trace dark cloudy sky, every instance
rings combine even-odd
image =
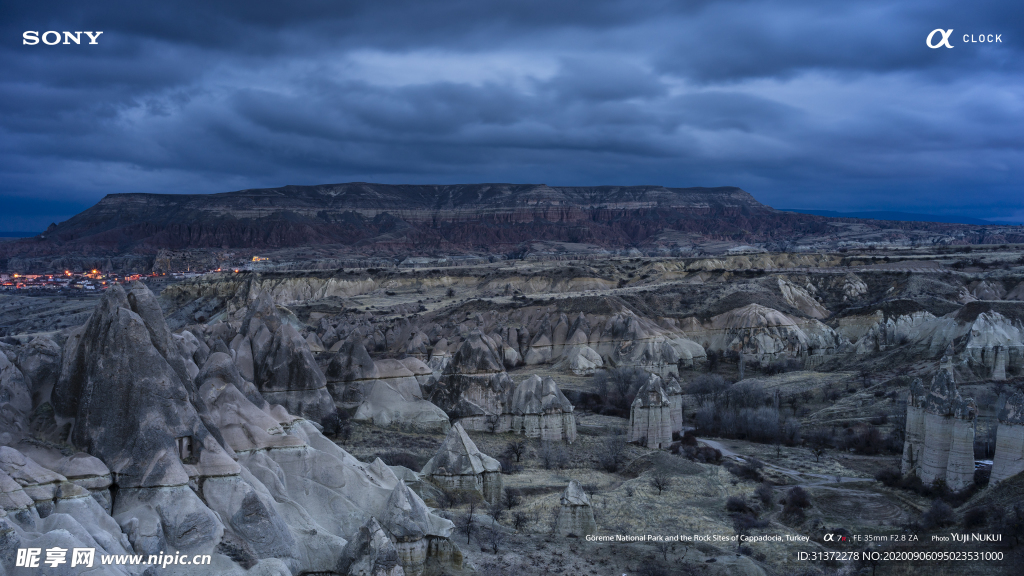
[[[659,0],[524,0],[343,1],[13,2],[0,2],[0,230],[40,230],[115,192],[203,193],[285,185],[362,181],[393,183],[541,182],[553,185],[648,184],[675,186],[738,185],[772,206],[840,210],[899,210],[1024,222],[1024,57],[1024,3],[1018,1],[800,1],[671,2]],[[23,46],[25,31],[102,30],[98,45]],[[951,48],[928,49],[924,39],[934,28],[952,29]],[[963,43],[963,34],[1001,34],[1001,43]]]

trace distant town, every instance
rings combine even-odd
[[[99,293],[114,284],[124,284],[142,279],[163,277],[182,278],[192,278],[214,273],[251,271],[264,268],[269,261],[266,257],[254,256],[251,260],[230,268],[219,268],[201,271],[141,274],[125,274],[109,273],[94,269],[84,272],[66,270],[62,273],[38,274],[4,273],[0,274],[0,291],[25,290],[37,291],[41,290],[67,293],[70,291],[77,294]]]

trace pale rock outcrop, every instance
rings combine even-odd
[[[452,547],[449,538],[453,530],[452,524],[433,515],[424,503],[403,481],[399,480],[388,499],[380,516],[380,522],[393,541],[401,564],[409,576],[417,576],[422,573],[428,557],[437,555],[439,548],[455,551],[458,547]],[[461,564],[461,553],[456,563]]]
[[[998,415],[999,422],[997,432],[996,445],[990,481],[994,485],[1024,471],[1024,394],[1016,391],[1007,401]]]
[[[682,396],[683,392],[682,387],[677,379],[671,378],[665,384],[664,388],[669,400],[671,414],[672,432],[682,434],[683,430],[683,400]]]
[[[499,418],[506,413],[515,385],[505,371],[498,345],[488,336],[477,330],[469,334],[456,351],[441,378],[431,388],[428,399],[455,419],[467,420],[462,425],[477,429],[485,429],[487,417]]]
[[[480,451],[460,423],[456,423],[452,428],[433,457],[426,463],[419,474],[445,490],[478,492],[487,502],[495,502],[500,498],[502,487],[501,466],[498,461]]]
[[[1002,300],[1007,293],[1005,288],[1002,283],[997,281],[991,282],[984,280],[971,282],[967,287],[967,292],[977,300]]]
[[[785,301],[792,306],[808,316],[820,320],[827,318],[831,314],[827,309],[814,299],[807,289],[798,286],[783,277],[778,277],[777,280],[779,289]],[[808,284],[809,290],[816,290],[812,285]]]
[[[777,310],[757,304],[750,304],[713,317],[705,323],[693,322],[688,324],[688,334],[699,342],[708,350],[741,353],[749,360],[765,364],[786,357],[797,357],[807,355],[825,355],[834,353],[843,343],[842,339],[833,329],[817,320],[791,317]]]
[[[647,319],[639,317],[629,310],[609,317],[599,328],[595,327],[590,334],[589,346],[604,359],[606,365],[617,366],[634,366],[664,377],[671,375],[678,376],[680,368],[694,367],[695,362],[702,362],[706,360],[705,348],[680,333],[665,328]]]
[[[0,350],[0,433],[5,435],[2,439],[7,443],[13,443],[28,433],[29,423],[28,419],[33,407],[32,399],[28,381],[20,369],[8,359],[4,353]]]
[[[15,363],[28,382],[32,397],[34,407],[49,401],[51,391],[60,373],[61,361],[61,347],[50,338],[43,336],[37,336],[26,345],[20,346]]]
[[[354,411],[354,419],[385,427],[393,426],[412,430],[432,432],[447,432],[449,424],[448,415],[441,409],[424,398],[422,385],[430,382],[433,375],[431,369],[421,361],[411,356],[402,360],[387,359],[376,361],[371,359],[358,334],[351,335],[328,362],[325,371],[329,389],[337,405]]]
[[[119,487],[172,486],[187,484],[190,478],[202,475],[238,474],[238,466],[221,444],[218,431],[211,432],[206,406],[199,397],[172,340],[161,315],[154,317],[152,307],[159,309],[151,292],[139,283],[131,289],[131,299],[119,285],[109,288],[84,328],[81,339],[69,339],[64,352],[65,364],[53,393],[53,404],[57,417],[74,421],[70,441],[109,466]],[[189,443],[188,455],[183,456],[181,442]],[[146,320],[138,311],[146,313]]]
[[[576,426],[573,406],[559,389],[553,379],[533,375],[520,383],[515,389],[510,408],[512,418],[511,431],[533,438],[539,438],[543,441],[565,441],[572,444],[576,437]]]
[[[875,323],[870,325],[864,333],[858,333],[854,325],[849,324],[843,325],[841,320],[840,333],[856,343],[856,353],[861,354],[868,354],[885,350],[890,347],[914,340],[923,328],[933,323],[936,317],[928,312],[923,310],[886,318],[880,310],[868,318],[873,319]],[[847,319],[848,324],[853,319]]]
[[[251,357],[251,379],[269,403],[283,405],[288,412],[310,418],[318,421],[335,409],[333,400],[327,389],[325,376],[316,363],[306,342],[289,322],[285,322],[278,314],[272,296],[264,292],[252,302],[237,336],[232,342],[232,348],[236,350],[236,362],[243,377],[248,380],[250,375],[249,362]]]
[[[352,576],[405,576],[406,574],[399,560],[399,553],[385,531],[375,518],[371,518],[359,530],[354,539],[347,544],[342,556],[343,560],[337,567],[337,573]]]
[[[493,338],[478,331],[472,331],[463,341],[441,379],[430,386],[430,399],[445,410],[466,429],[491,431],[496,433],[511,431],[534,437],[573,442],[576,436],[575,419],[572,406],[551,378],[529,377],[517,386],[504,370],[504,364],[500,359],[499,335]]]
[[[353,419],[373,422],[375,425],[384,427],[395,426],[405,429],[434,432],[448,432],[449,420],[444,411],[423,398],[423,393],[417,376],[408,366],[415,368],[427,368],[422,363],[412,357],[404,361],[392,360],[381,360],[376,362],[378,378],[372,381],[363,395],[363,401],[356,410]]]
[[[911,382],[907,403],[907,412],[904,449],[901,464],[901,471],[904,476],[919,476],[921,464],[923,458],[925,434],[924,413],[922,406],[926,392],[920,379],[916,378]]]
[[[90,453],[66,455],[47,447],[24,442],[25,454],[7,446],[0,448],[0,531],[11,546],[95,547],[98,554],[156,554],[167,551],[214,555],[210,573],[240,576],[251,566],[250,574],[275,575],[334,571],[341,563],[359,565],[359,558],[343,558],[342,551],[372,517],[386,517],[393,528],[416,526],[427,541],[425,557],[453,565],[461,556],[448,538],[454,525],[436,516],[382,463],[362,464],[317,431],[311,423],[267,402],[254,384],[241,376],[234,358],[226,352],[212,352],[193,381],[184,354],[196,355],[170,334],[150,292],[138,284],[127,294],[117,285],[107,290],[87,324],[67,339],[60,377],[51,394],[57,418],[68,425],[72,444]],[[412,569],[423,564],[423,553],[408,554]],[[255,339],[257,346],[273,346],[261,331]],[[193,574],[183,567],[168,567],[167,574]],[[137,573],[130,569],[111,568],[106,574]],[[109,498],[111,480],[118,482],[116,496]],[[389,574],[402,574],[401,557]],[[9,570],[5,555],[0,566]]]
[[[595,518],[589,497],[577,480],[571,480],[560,499],[560,507],[557,519],[556,531],[559,535],[566,536],[571,534],[580,537],[596,533],[597,529]]]
[[[673,415],[673,407],[661,378],[653,374],[648,377],[647,382],[638,390],[630,410],[630,422],[628,438],[628,442],[638,442],[653,448],[661,448],[668,447],[672,441]]]
[[[567,369],[574,374],[581,376],[590,376],[595,374],[597,370],[604,367],[604,362],[601,355],[585,344],[567,345],[561,361],[556,366],[556,368]]]
[[[918,398],[913,390],[911,396],[918,405],[924,428],[923,448],[919,468],[911,464],[916,447],[911,444],[905,444],[903,467],[909,473],[916,473],[925,484],[932,484],[942,480],[953,491],[961,491],[974,483],[974,433],[973,422],[978,410],[972,398],[963,399],[957,390],[949,357],[945,357],[926,394]],[[908,431],[913,419],[915,427],[920,426],[917,413],[912,415],[912,404],[908,401]]]
[[[1011,364],[1012,357],[1014,366],[1021,366],[1020,360],[1024,349],[1024,327],[1019,322],[1015,322],[995,311],[980,313],[970,327],[970,335],[966,344],[964,355],[969,364],[980,368],[984,375],[995,380],[1005,380],[1007,369]]]

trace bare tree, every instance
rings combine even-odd
[[[499,523],[505,512],[504,508],[500,502],[496,502],[488,506],[487,512],[488,516],[492,518],[495,523]]]
[[[623,463],[626,444],[624,438],[615,435],[615,437],[607,438],[604,442],[601,450],[598,455],[598,462],[600,467],[608,472],[616,472]]]
[[[521,530],[528,524],[530,519],[529,515],[524,512],[515,512],[513,516],[512,522],[513,526],[516,530]]]
[[[658,491],[659,497],[663,491],[671,487],[672,483],[671,477],[662,471],[656,471],[650,480],[650,486]]]
[[[501,504],[509,511],[518,506],[522,503],[522,497],[518,490],[510,488],[505,488],[502,493]]]
[[[514,442],[509,442],[506,446],[505,451],[510,455],[515,457],[517,463],[519,463],[526,450],[526,444],[522,441],[516,441]]]
[[[485,531],[484,536],[485,542],[491,547],[493,554],[498,554],[501,547],[505,543],[506,536],[503,530],[498,527],[490,527]]]
[[[820,444],[812,447],[811,451],[814,455],[816,459],[816,463],[820,462],[819,461],[821,456],[825,454],[826,450],[825,446]]]
[[[457,524],[461,532],[467,536],[467,546],[471,541],[472,535],[476,528],[474,514],[478,505],[474,500],[470,500],[467,513],[464,514],[459,517]]]
[[[485,419],[485,426],[488,432],[493,434],[497,432],[499,427],[500,421],[500,417],[496,415],[488,415]]]

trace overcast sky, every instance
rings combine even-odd
[[[354,1],[35,2],[0,3],[0,230],[39,230],[52,221],[62,221],[112,192],[209,193],[256,187],[360,181],[391,183],[513,182],[558,185],[657,184],[669,186],[740,186],[771,206],[835,210],[896,210],[1024,221],[1024,57],[1024,3],[1017,1],[749,1],[721,2],[504,0]],[[23,45],[23,31],[103,31],[96,45]],[[950,48],[929,49],[925,39],[934,28],[951,29]],[[1001,34],[1001,43],[964,43],[963,35]]]

